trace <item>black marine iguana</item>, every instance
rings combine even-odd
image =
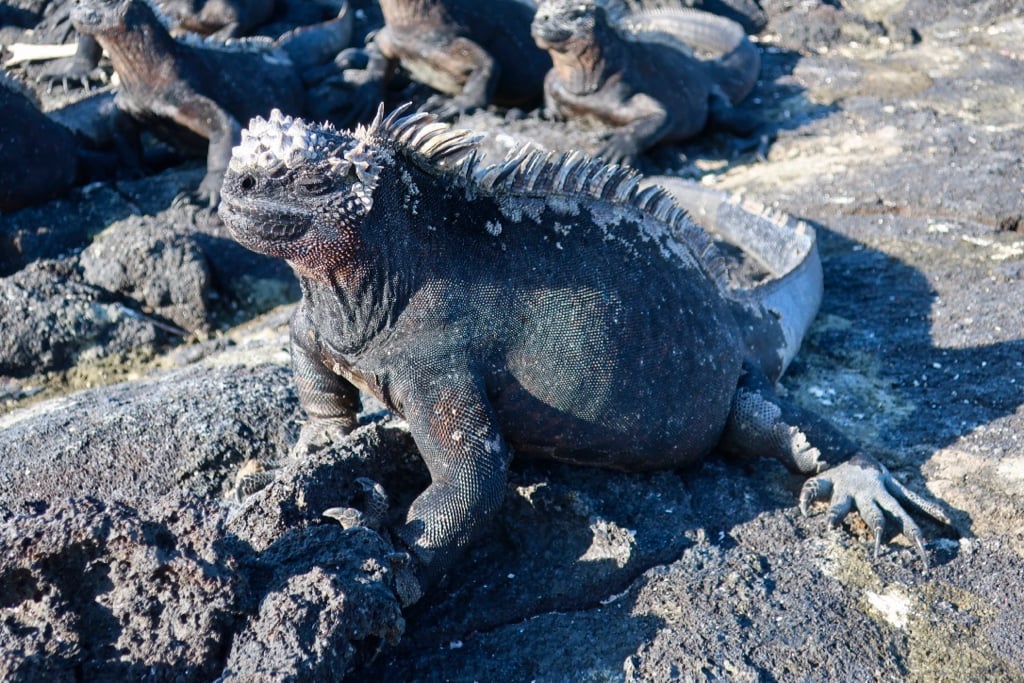
[[[696,10],[670,9],[623,13],[621,3],[610,0],[541,0],[532,24],[532,34],[538,46],[549,51],[554,64],[544,82],[545,108],[550,114],[563,119],[593,119],[613,128],[598,155],[610,162],[630,161],[639,153],[661,141],[681,141],[702,132],[710,120],[721,126],[748,132],[754,124],[733,112],[732,105],[746,97],[756,82],[760,67],[760,55],[738,24],[727,19]],[[707,50],[719,56],[714,59],[698,59],[692,49]]]
[[[354,108],[370,114],[382,99],[382,89],[399,63],[416,80],[452,97],[431,99],[427,106],[445,118],[495,102],[506,105],[524,105],[541,98],[544,75],[551,66],[551,59],[530,39],[530,24],[534,11],[532,0],[493,0],[485,3],[478,0],[381,0],[380,5],[385,22],[367,47],[370,57]]]
[[[154,6],[176,30],[187,31],[202,35],[213,35],[222,39],[239,37],[248,34],[252,29],[268,20],[273,12],[276,0],[153,0]],[[51,87],[56,83],[62,83],[65,91],[69,90],[69,84],[79,83],[87,90],[92,81],[105,82],[106,73],[98,68],[102,51],[101,47],[91,35],[78,35],[76,52],[73,57],[55,60],[40,70],[36,79],[49,81]],[[76,2],[68,1],[51,13],[39,28],[48,33],[59,32],[62,25],[67,26],[70,12]],[[61,43],[67,38],[68,26],[58,38]]]
[[[78,171],[77,147],[72,133],[45,115],[40,109],[32,92],[5,72],[0,71],[0,118],[4,123],[0,130],[0,211],[8,211],[58,196],[72,186]]]
[[[198,196],[214,206],[233,145],[237,142],[242,122],[276,107],[299,114],[308,112],[315,115],[321,111],[306,99],[301,71],[333,57],[348,44],[351,34],[352,14],[345,10],[335,20],[286,34],[276,41],[256,38],[225,42],[172,37],[154,8],[145,0],[81,0],[72,12],[72,20],[79,33],[93,36],[108,54],[121,81],[116,100],[118,108],[175,144],[202,149],[203,140],[207,141],[207,173],[199,188]]]
[[[821,271],[808,227],[787,236],[767,220],[746,228],[729,219],[730,206],[715,195],[677,196],[755,244],[767,264],[790,275],[746,290],[727,286],[722,259],[712,241],[661,188],[640,188],[640,177],[629,170],[592,161],[576,153],[556,157],[529,150],[490,167],[475,162],[473,132],[452,130],[426,113],[402,117],[398,111],[348,133],[275,113],[252,121],[234,151],[223,189],[220,215],[241,245],[286,260],[300,278],[303,295],[291,322],[293,365],[299,398],[310,419],[302,428],[297,452],[352,430],[362,388],[405,418],[432,479],[395,532],[417,560],[423,587],[438,579],[501,506],[512,452],[622,470],[673,468],[702,459],[720,442],[731,449],[775,457],[792,469],[811,476],[800,494],[801,507],[831,494],[831,521],[842,520],[854,505],[880,540],[888,512],[927,561],[921,533],[901,502],[944,520],[940,507],[905,488],[879,463],[825,424],[778,397],[772,391],[815,314],[821,292]]]

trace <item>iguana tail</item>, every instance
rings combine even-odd
[[[274,42],[286,52],[293,63],[299,68],[300,72],[331,61],[337,54],[350,45],[353,30],[354,12],[349,3],[344,1],[337,16],[327,21],[290,30]]]
[[[746,32],[752,34],[760,32],[768,24],[768,16],[760,6],[757,0],[604,0],[609,10],[617,16],[626,13],[655,9],[672,8],[670,9],[690,8],[710,13],[733,20],[741,25]]]
[[[740,249],[769,273],[769,277],[760,283],[738,288],[731,292],[740,309],[747,345],[752,355],[773,382],[779,378],[795,355],[818,310],[823,295],[823,274],[814,230],[807,223],[747,200],[739,200],[726,193],[675,177],[657,176],[646,179],[644,184],[657,185],[665,189],[698,225]]]
[[[714,70],[714,81],[734,105],[744,98],[753,88],[760,73],[760,51],[748,38],[741,25],[729,19],[702,11],[683,8],[638,10],[624,15],[616,20],[619,30],[650,40],[672,43],[682,43],[683,48],[710,55],[708,63]]]

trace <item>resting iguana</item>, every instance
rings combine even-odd
[[[544,81],[545,109],[556,118],[594,120],[613,128],[598,155],[610,162],[630,161],[639,153],[661,141],[680,141],[700,134],[710,120],[721,126],[748,132],[754,126],[731,109],[733,104],[745,98],[756,82],[760,67],[760,54],[737,23],[708,13],[687,9],[641,11],[623,14],[621,4],[611,0],[541,0],[532,24],[532,34],[538,46],[549,51],[554,64]],[[707,50],[719,56],[713,59],[699,59],[692,49]]]
[[[319,112],[312,105],[330,104],[306,102],[301,70],[330,59],[348,43],[351,34],[352,14],[346,10],[333,21],[292,32],[275,41],[255,38],[226,42],[172,37],[154,8],[145,0],[80,0],[72,12],[72,20],[79,33],[93,36],[109,56],[121,81],[115,104],[131,118],[178,145],[200,149],[207,140],[207,173],[197,194],[214,205],[233,146],[237,141],[242,122],[277,107],[298,114]]]
[[[395,532],[415,557],[424,587],[440,577],[501,506],[512,453],[624,470],[674,468],[703,459],[719,442],[732,449],[775,457],[792,469],[812,476],[801,493],[801,505],[831,493],[833,522],[844,518],[854,503],[880,539],[886,511],[894,516],[925,558],[921,532],[899,502],[909,503],[942,520],[941,510],[894,480],[883,466],[822,422],[776,396],[771,388],[795,352],[818,306],[822,276],[808,227],[789,234],[766,219],[746,226],[729,219],[730,206],[714,195],[678,196],[757,246],[758,257],[787,276],[746,290],[728,287],[722,259],[710,237],[661,188],[640,188],[639,175],[574,154],[556,156],[528,150],[490,167],[475,162],[473,132],[451,129],[424,112],[405,117],[395,112],[351,133],[281,115],[254,119],[235,148],[223,188],[220,215],[238,242],[255,251],[286,260],[299,277],[303,294],[291,321],[292,358],[298,396],[309,417],[300,434],[299,449],[352,430],[362,388],[405,419],[432,479]]]
[[[154,9],[165,19],[165,23],[175,31],[186,31],[202,35],[214,35],[222,39],[239,37],[248,34],[255,27],[266,22],[272,15],[275,4],[274,0],[152,0]],[[37,79],[49,81],[50,87],[61,82],[66,92],[71,84],[81,84],[83,88],[88,89],[92,81],[105,82],[106,73],[98,68],[102,52],[101,47],[91,35],[78,35],[75,56],[68,58],[55,60],[41,69]],[[56,37],[62,43],[67,36],[69,14],[75,3],[66,2],[50,15],[39,29]]]
[[[78,173],[77,145],[72,134],[41,111],[33,93],[8,74],[0,71],[0,118],[4,123],[0,133],[0,211],[8,211],[58,196],[71,187]]]
[[[551,65],[550,58],[535,46],[530,37],[530,24],[534,11],[532,0],[387,0],[381,0],[380,5],[385,22],[367,47],[370,57],[354,108],[371,112],[382,99],[382,89],[399,64],[416,80],[452,97],[434,99],[427,104],[440,116],[446,117],[485,106],[493,101],[505,105],[524,105],[540,99],[544,76]]]

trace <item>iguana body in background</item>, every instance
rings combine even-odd
[[[299,398],[310,419],[301,430],[299,450],[353,429],[362,388],[405,418],[432,479],[395,532],[416,558],[421,582],[426,587],[445,573],[502,504],[511,453],[632,471],[674,468],[703,459],[720,442],[730,449],[776,457],[792,469],[812,476],[801,495],[801,505],[831,493],[833,522],[844,518],[854,502],[880,539],[886,510],[925,556],[921,533],[899,501],[912,503],[943,520],[942,510],[903,487],[877,462],[823,423],[774,395],[772,386],[796,351],[821,296],[821,275],[812,235],[805,225],[789,235],[768,220],[729,228],[755,243],[765,263],[789,274],[747,290],[728,287],[723,261],[711,239],[662,189],[640,187],[639,175],[576,155],[556,156],[527,151],[494,166],[476,164],[472,132],[451,130],[427,114],[382,116],[350,133],[275,114],[252,122],[235,149],[222,192],[220,215],[241,245],[286,260],[300,278],[303,295],[291,322],[293,365]],[[727,223],[729,207],[716,195],[689,196],[677,187],[679,199]]]
[[[199,197],[214,205],[233,146],[237,142],[241,123],[276,107],[298,114],[316,111],[307,100],[301,70],[330,59],[349,43],[351,32],[351,13],[345,12],[334,21],[290,33],[275,41],[257,38],[228,42],[174,38],[152,6],[144,0],[82,0],[72,12],[72,20],[79,33],[93,36],[108,54],[121,81],[115,102],[130,118],[180,147],[200,149],[206,144],[207,173],[199,188]]]
[[[738,23],[704,12],[683,9],[625,12],[620,4],[609,0],[541,0],[531,27],[538,46],[550,52],[554,65],[544,82],[545,109],[557,118],[594,120],[612,129],[598,155],[611,162],[628,161],[658,142],[686,140],[702,132],[711,120],[721,126],[749,132],[754,123],[731,110],[755,85],[760,69],[760,54]],[[711,51],[715,58],[700,59],[693,50]]]
[[[4,121],[0,129],[0,211],[8,211],[58,196],[71,187],[78,174],[78,151],[73,134],[42,112],[33,94],[10,75],[0,72],[0,120]]]
[[[367,46],[370,58],[356,108],[371,113],[382,99],[383,87],[400,64],[413,78],[451,97],[434,99],[429,105],[440,115],[446,117],[488,105],[493,101],[505,105],[527,105],[541,98],[544,75],[551,66],[551,59],[530,39],[530,24],[535,8],[532,0],[493,0],[487,3],[476,0],[380,0],[385,23]]]
[[[152,0],[153,9],[162,15],[172,32],[186,31],[201,35],[213,35],[221,39],[234,38],[247,35],[256,27],[269,20],[274,10],[276,0]],[[92,35],[80,34],[77,40],[77,48],[74,57],[54,61],[39,72],[39,80],[47,80],[52,84],[60,82],[67,91],[69,84],[79,83],[86,89],[93,80],[103,81],[107,75],[98,68],[103,49]],[[47,19],[46,24],[67,24],[69,10],[75,3],[70,1]]]

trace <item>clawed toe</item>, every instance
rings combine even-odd
[[[352,507],[335,507],[323,511],[323,516],[336,520],[346,529],[357,527],[365,527],[378,532],[383,525],[389,504],[386,492],[380,484],[366,477],[361,477],[354,480],[361,488],[366,501],[366,511],[361,511]]]
[[[904,536],[913,543],[927,573],[930,566],[922,532],[901,503],[914,507],[938,521],[948,523],[948,518],[939,505],[908,489],[894,478],[883,465],[866,456],[858,455],[850,460],[808,480],[803,486],[800,496],[800,510],[807,516],[811,503],[818,500],[831,500],[827,519],[830,526],[837,526],[855,507],[874,534],[873,555],[878,558],[886,531],[886,518],[891,517],[899,523]]]
[[[257,460],[247,460],[242,465],[236,475],[233,487],[228,491],[228,497],[238,502],[242,501],[268,486],[274,480],[274,473],[266,468],[264,464]]]

